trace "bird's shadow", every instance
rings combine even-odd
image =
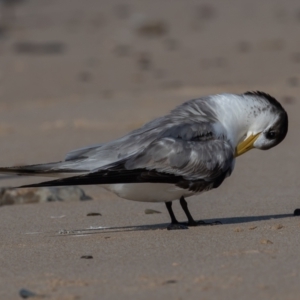
[[[65,230],[61,230],[54,235],[58,236],[81,236],[95,234],[121,232],[136,231],[159,230],[167,229],[169,223],[161,223],[159,224],[146,225],[128,226],[106,227],[87,228],[83,229]],[[292,214],[279,214],[275,215],[250,216],[240,217],[224,218],[220,218],[216,221],[221,221],[222,225],[239,224],[252,222],[256,222],[270,220],[283,219],[285,218],[296,217]],[[206,219],[205,222],[208,223],[214,222],[217,220],[210,219]]]

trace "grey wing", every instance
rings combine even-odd
[[[213,137],[213,129],[212,124],[218,121],[213,108],[210,106],[214,105],[210,101],[210,96],[197,99],[191,100],[179,106],[168,114],[163,117],[152,120],[140,128],[133,131],[122,137],[107,143],[92,146],[74,150],[67,154],[65,160],[68,166],[73,161],[80,160],[81,167],[90,171],[132,156],[147,148],[150,144],[158,139],[166,137],[178,138],[188,141],[198,137],[202,138],[209,134]]]
[[[178,138],[188,141],[199,137],[204,138],[212,134],[213,129],[210,123],[206,122],[200,122],[198,123],[185,121],[178,125],[178,120],[174,120],[169,116],[164,116],[166,117],[156,119],[148,123],[141,128],[133,131],[122,137],[107,143],[95,145],[73,150],[66,155],[65,160],[68,164],[79,159],[81,164],[85,169],[94,170],[130,157],[146,149],[150,144],[159,139],[166,137]]]
[[[230,144],[223,138],[219,138],[215,136],[212,130],[202,126],[194,126],[180,125],[177,129],[172,127],[162,133],[153,141],[138,152],[117,161],[94,170],[87,174],[38,184],[33,186],[77,185],[92,184],[127,183],[142,182],[157,182],[172,183],[184,188],[196,191],[207,190],[218,186],[231,173],[234,162],[234,151]]]
[[[88,153],[89,153],[94,150],[99,149],[104,145],[102,144],[96,144],[98,145],[93,145],[77,149],[73,150],[66,154],[65,159],[65,161],[68,161],[77,159],[86,158]]]
[[[122,137],[106,143],[86,147],[73,150],[66,154],[65,161],[84,160],[81,162],[90,170],[99,168],[106,165],[116,162],[132,155],[140,151],[154,140],[159,132],[167,129],[171,124],[166,117],[158,118],[146,124],[142,127],[129,133]]]
[[[160,173],[166,173],[181,177],[186,180],[194,181],[196,180],[213,181],[225,173],[232,171],[234,160],[234,151],[230,144],[225,139],[211,139],[204,141],[185,141],[180,139],[170,138],[162,138],[162,139],[155,141],[140,153],[130,158],[125,162],[124,167],[128,170],[139,169],[154,170]]]

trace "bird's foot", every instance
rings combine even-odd
[[[166,228],[169,230],[175,230],[188,229],[189,227],[204,226],[208,226],[221,225],[223,224],[219,221],[210,222],[206,222],[201,220],[197,221],[196,221],[185,223],[172,223]]]
[[[168,225],[167,229],[170,230],[175,230],[188,229],[188,226],[184,224],[180,223],[170,223],[172,224]]]
[[[187,226],[195,227],[196,226],[207,226],[219,225],[223,224],[219,221],[210,222],[206,222],[201,220],[197,221],[189,222],[188,221]]]

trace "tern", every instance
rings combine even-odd
[[[219,187],[226,178],[231,175],[234,168],[236,158],[253,148],[267,150],[279,144],[286,136],[288,129],[288,115],[280,103],[267,93],[257,91],[240,94],[219,94],[206,96],[190,100],[177,107],[165,116],[155,119],[122,137],[109,142],[74,150],[67,154],[64,161],[43,164],[4,168],[0,168],[0,173],[23,175],[54,177],[59,179],[28,185],[21,187],[40,187],[78,185],[94,185],[98,184],[122,198],[136,201],[155,202],[165,202],[172,222],[167,229],[185,229],[190,226],[205,225],[204,221],[195,221],[190,213],[185,198],[194,195]],[[172,209],[173,200],[179,200],[188,220],[186,224],[178,222]]]

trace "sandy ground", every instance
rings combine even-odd
[[[163,204],[140,203],[122,200],[98,187],[83,187],[95,200],[86,202],[33,204],[0,207],[0,299],[19,299],[19,289],[26,288],[47,299],[291,299],[299,299],[300,264],[299,245],[300,218],[292,216],[294,209],[299,208],[299,179],[300,77],[300,6],[298,1],[216,1],[209,2],[179,1],[129,1],[81,1],[75,0],[43,1],[33,0],[19,3],[16,7],[1,7],[0,58],[0,165],[5,166],[62,160],[67,151],[75,148],[106,141],[119,136],[166,112],[185,100],[203,95],[222,92],[243,92],[249,90],[264,90],[279,99],[289,113],[290,130],[284,142],[274,149],[267,151],[253,151],[239,158],[232,176],[218,189],[189,199],[190,210],[196,219],[223,221],[221,226],[191,228],[180,231],[166,231],[169,217]],[[28,179],[1,180],[1,186],[9,186],[36,181]],[[176,202],[175,211],[181,221],[186,219]],[[156,209],[160,214],[145,214],[145,209]],[[86,216],[91,212],[99,212],[101,216]],[[89,255],[92,259],[80,258]]]

